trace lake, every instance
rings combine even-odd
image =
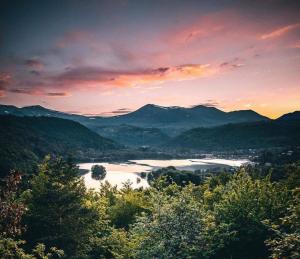
[[[80,169],[86,169],[90,171],[83,176],[85,184],[89,189],[91,188],[95,189],[99,188],[101,182],[108,181],[110,184],[115,185],[119,188],[121,188],[124,182],[129,181],[132,183],[132,187],[135,188],[143,187],[145,188],[149,187],[147,180],[140,178],[139,173],[143,172],[147,172],[158,169],[163,167],[172,166],[176,167],[177,169],[194,171],[197,170],[203,170],[211,168],[220,167],[226,168],[229,167],[238,167],[250,161],[246,160],[238,160],[216,159],[172,159],[168,160],[129,160],[128,162],[120,163],[108,163],[104,162],[86,163],[82,163],[78,164]],[[96,164],[104,166],[106,169],[107,173],[104,179],[100,181],[96,180],[91,177],[91,167]],[[141,181],[137,181],[138,177]]]

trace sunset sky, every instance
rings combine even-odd
[[[111,0],[104,1],[86,0],[50,1],[0,0],[0,103],[21,106],[38,104],[48,108],[72,113],[105,115],[120,114],[136,109],[148,103],[166,106],[191,106],[201,104],[213,106],[226,111],[246,109],[252,109],[264,115],[274,118],[291,111],[300,110],[300,1],[278,0],[221,1],[153,0],[149,1]]]

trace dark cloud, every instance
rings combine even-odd
[[[33,70],[31,71],[30,72],[30,73],[36,76],[40,76],[41,73],[39,71]]]
[[[39,96],[44,96],[57,97],[61,97],[68,96],[68,94],[64,92],[45,92],[39,89],[21,88],[13,88],[6,91],[18,94],[23,94]]]
[[[16,88],[11,89],[7,90],[12,93],[24,94],[28,94],[30,95],[34,93],[32,90],[28,89]]]
[[[64,92],[49,92],[45,94],[48,96],[57,97],[61,97],[68,96],[68,94]]]
[[[126,114],[132,112],[132,110],[127,108],[122,108],[108,112],[104,112],[100,114],[103,116],[110,116],[119,115]]]
[[[25,66],[27,66],[27,67],[40,70],[41,69],[45,66],[44,65],[42,61],[36,58],[29,58],[31,59],[26,59],[24,62]]]
[[[239,68],[243,66],[244,66],[244,59],[238,58],[239,57],[235,58],[229,61],[226,61],[220,64],[220,68],[225,69],[234,69]]]
[[[221,107],[219,102],[216,102],[218,101],[211,99],[207,99],[209,100],[205,100],[205,102],[197,104],[198,105],[192,105],[191,108],[198,107],[196,106],[201,106],[212,107],[219,108]]]

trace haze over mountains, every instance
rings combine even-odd
[[[120,142],[126,145],[145,145],[161,143],[164,138],[173,137],[187,130],[197,127],[210,127],[233,123],[261,121],[266,121],[270,119],[250,110],[245,110],[229,112],[225,112],[213,107],[209,107],[201,105],[196,106],[191,108],[187,108],[175,106],[171,107],[164,107],[152,104],[148,104],[135,111],[127,114],[112,117],[88,116],[70,114],[47,109],[41,106],[31,106],[20,108],[13,106],[0,105],[0,115],[31,116],[45,116],[62,118],[76,121],[95,131],[101,135]]]
[[[0,115],[12,115],[20,117],[29,116],[38,117],[43,116],[50,117],[54,117],[76,121],[102,136],[110,139],[120,144],[133,147],[146,146],[156,147],[169,145],[175,147],[203,149],[244,148],[250,148],[255,146],[254,142],[250,142],[246,144],[239,140],[240,146],[233,145],[235,138],[244,136],[246,142],[251,140],[250,134],[258,141],[258,147],[264,143],[267,145],[267,141],[277,129],[281,127],[285,128],[281,122],[292,121],[297,125],[300,117],[300,112],[295,112],[284,115],[277,119],[278,123],[274,124],[272,120],[251,110],[243,110],[228,112],[222,111],[214,107],[210,107],[199,105],[191,108],[187,108],[175,106],[169,107],[165,107],[152,104],[148,104],[135,111],[123,115],[108,117],[92,116],[88,116],[65,113],[45,108],[41,106],[31,106],[20,108],[13,106],[0,105]],[[270,142],[268,145],[277,145],[290,142],[281,141],[281,137],[275,134],[278,139],[276,143]],[[225,132],[228,139],[228,144],[222,137]],[[264,141],[258,139],[262,138],[268,132]],[[288,134],[287,131],[278,134]]]
[[[1,148],[0,167],[5,171],[11,166],[17,165],[24,168],[20,163],[25,159],[36,163],[45,155],[49,153],[61,155],[70,154],[79,159],[85,159],[109,157],[114,153],[115,160],[124,154],[124,157],[149,155],[152,152],[162,155],[161,151],[166,154],[199,151],[211,152],[218,151],[229,151],[281,147],[291,147],[300,144],[300,112],[285,114],[276,120],[272,120],[250,110],[225,112],[212,107],[198,106],[192,108],[172,107],[164,107],[148,104],[133,112],[123,115],[111,117],[90,117],[59,112],[39,106],[20,107],[0,105],[0,142]],[[151,147],[150,153],[138,153],[145,151],[136,149],[137,147]]]

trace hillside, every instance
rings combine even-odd
[[[160,130],[156,128],[144,128],[123,124],[122,125],[108,126],[100,126],[94,129],[94,130],[102,136],[109,138],[121,144],[128,146],[156,146],[161,144],[169,140],[169,137]]]
[[[285,121],[292,120],[300,120],[300,111],[296,111],[294,112],[285,114],[278,118],[277,120]]]
[[[191,149],[207,151],[227,150],[244,149],[266,148],[273,147],[278,147],[300,145],[300,121],[293,121],[283,122],[278,120],[278,121],[261,122],[234,124],[230,124],[212,128],[196,128],[185,132],[169,141],[163,146],[170,148],[187,149]]]
[[[2,174],[13,168],[20,168],[24,170],[30,169],[30,166],[47,154],[51,153],[66,156],[71,155],[77,158],[84,157],[89,154],[90,155],[116,149],[119,145],[108,139],[102,137],[80,124],[76,122],[64,119],[44,117],[27,117],[5,116],[0,116],[0,169]]]

